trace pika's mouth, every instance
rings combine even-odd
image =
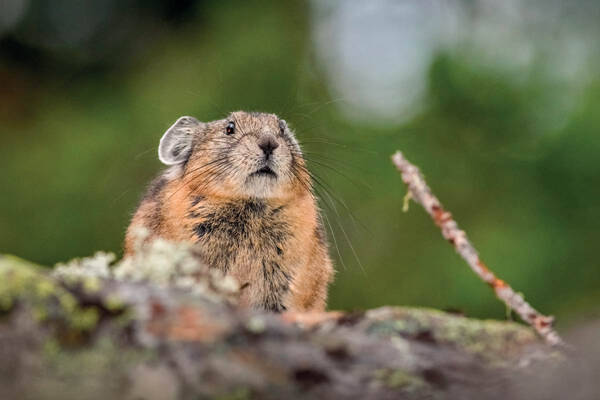
[[[263,176],[268,177],[277,178],[277,174],[268,166],[265,166],[252,173],[251,176]]]

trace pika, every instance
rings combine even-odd
[[[300,146],[287,123],[273,114],[238,111],[221,120],[202,122],[190,116],[181,117],[165,132],[160,141],[158,155],[161,162],[169,167],[151,183],[127,230],[124,247],[126,256],[133,253],[136,228],[145,227],[150,233],[150,238],[160,237],[168,240],[190,242],[205,263],[235,278],[241,284],[240,302],[242,306],[275,311],[320,311],[326,308],[327,290],[334,273],[327,242],[311,181]]]

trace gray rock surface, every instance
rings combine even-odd
[[[386,307],[356,313],[278,314],[240,309],[235,306],[237,284],[197,263],[191,249],[167,243],[149,245],[136,258],[112,264],[113,257],[100,253],[93,258],[73,261],[52,271],[11,256],[0,256],[0,399],[249,399],[344,398],[348,399],[543,398],[544,376],[559,372],[570,361],[556,350],[543,345],[530,329],[514,322],[482,321],[429,309]]]

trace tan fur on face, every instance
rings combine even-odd
[[[243,287],[241,303],[252,307],[274,310],[322,310],[326,307],[327,288],[332,279],[333,269],[309,177],[298,145],[292,133],[274,114],[235,112],[225,119],[204,124],[194,133],[193,150],[184,165],[174,167],[154,181],[134,216],[127,233],[125,244],[126,254],[132,254],[133,232],[137,226],[143,226],[151,231],[151,236],[194,243],[205,262],[212,267],[221,269],[238,280]],[[277,142],[269,164],[277,178],[255,174],[264,161],[264,156],[257,142],[266,136]],[[237,128],[233,135],[225,135],[225,129],[232,120]]]

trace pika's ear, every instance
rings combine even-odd
[[[195,129],[202,124],[194,117],[186,116],[181,117],[165,132],[160,141],[158,152],[159,160],[166,165],[173,165],[182,163],[186,161],[192,149],[192,142]]]

